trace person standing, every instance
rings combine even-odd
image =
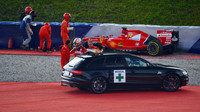
[[[97,46],[93,45],[93,44],[91,40],[88,40],[88,48],[86,49],[93,49],[100,50]]]
[[[39,50],[42,51],[44,46],[43,47],[44,44],[45,39],[44,41],[45,38],[47,41],[47,52],[52,52],[51,49],[51,27],[49,23],[45,23],[40,29],[39,33],[40,39],[40,46]]]
[[[22,33],[24,39],[23,40],[22,47],[21,45],[22,49],[27,50],[29,50],[29,44],[31,40],[31,35],[33,35],[33,32],[30,26],[32,21],[34,18],[35,17],[36,17],[35,11],[30,11],[29,14],[24,17],[20,25],[20,29]]]
[[[62,22],[61,27],[61,37],[63,41],[63,44],[65,44],[66,40],[70,40],[68,35],[69,31],[68,28],[70,27],[69,23],[70,17],[71,19],[71,14],[67,13],[66,13],[63,15],[64,19]]]
[[[70,53],[68,45],[70,44],[70,40],[67,40],[63,46],[61,50],[61,66],[63,70],[64,65],[65,65],[69,62],[70,58]]]

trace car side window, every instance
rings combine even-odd
[[[126,65],[123,57],[107,57],[105,62],[105,66],[108,67],[125,67]]]
[[[104,58],[98,58],[96,59],[95,59],[86,67],[91,68],[100,68],[104,67]]]
[[[125,61],[126,60],[128,66],[131,67],[147,67],[148,65],[146,62],[138,58],[129,57],[125,57]]]

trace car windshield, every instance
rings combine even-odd
[[[81,62],[85,60],[85,59],[79,57],[75,57],[74,59],[70,61],[67,65],[70,67],[74,67],[81,63]]]

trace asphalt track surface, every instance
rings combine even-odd
[[[199,75],[200,71],[199,67],[200,63],[200,55],[181,55],[177,54],[158,57],[154,57],[142,55],[140,56],[146,59],[151,62],[156,63],[168,64],[178,66],[188,71],[190,80],[188,86],[181,87],[177,92],[167,92],[160,90],[149,89],[129,90],[116,90],[108,91],[103,94],[92,94],[87,91],[80,91],[79,89],[70,87],[60,86],[60,72],[61,72],[59,52],[55,52],[50,54],[45,53],[27,52],[22,52],[16,53],[10,52],[6,53],[0,50],[0,112],[61,112],[65,111],[70,112],[70,111],[77,112],[123,112],[121,111],[132,112],[134,111],[139,112],[170,112],[174,111],[181,112],[200,112],[200,77]]]

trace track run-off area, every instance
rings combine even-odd
[[[0,112],[64,112],[62,111],[72,112],[123,112],[121,111],[128,112],[134,112],[132,111],[141,112],[175,112],[173,111],[182,112],[199,112],[200,110],[199,103],[200,105],[200,86],[186,86],[181,88],[176,92],[167,92],[160,90],[131,90],[127,91],[117,90],[109,91],[103,94],[92,94],[87,91],[81,91],[77,88],[73,88],[60,86],[60,83],[30,83],[8,82],[0,82]]]

